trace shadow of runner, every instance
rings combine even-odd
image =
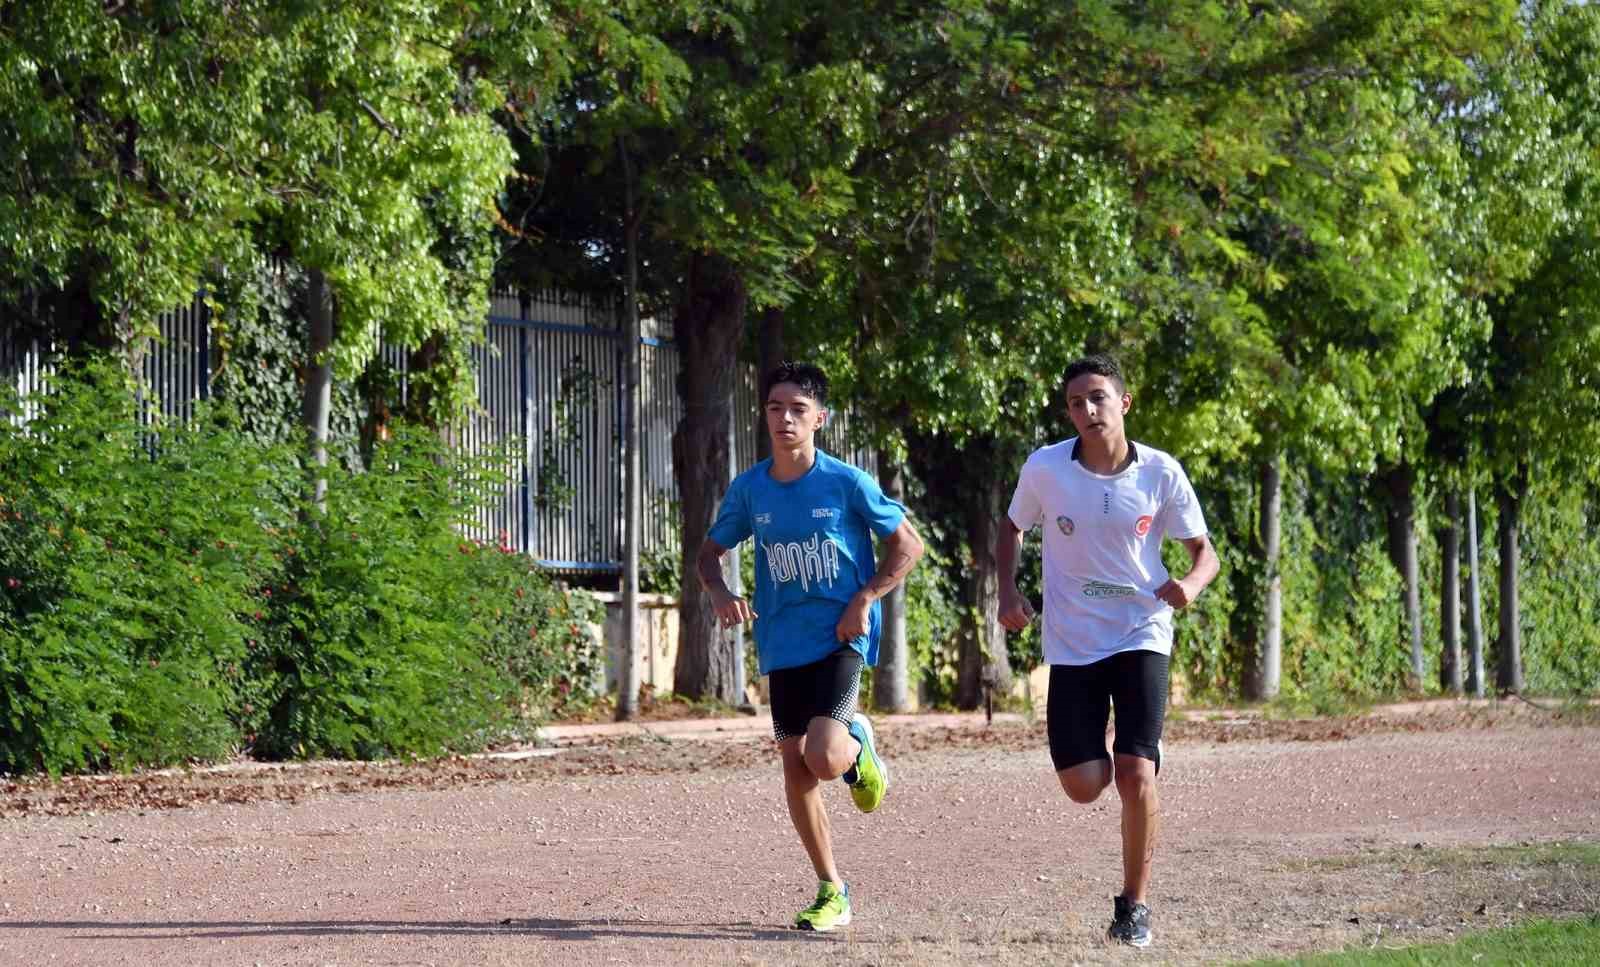
[[[72,934],[72,939],[97,940],[154,939],[238,939],[267,936],[331,936],[377,934],[416,935],[524,935],[571,941],[626,938],[653,939],[818,942],[843,939],[847,931],[832,936],[793,929],[757,925],[748,921],[723,924],[688,924],[604,919],[572,920],[537,918],[510,918],[494,922],[440,921],[261,921],[160,921],[138,922],[83,921],[24,921],[0,922],[0,936],[9,930],[41,930],[84,931]]]

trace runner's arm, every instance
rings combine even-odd
[[[876,572],[873,578],[856,593],[848,604],[836,627],[836,637],[841,641],[848,641],[866,634],[868,629],[868,613],[872,603],[888,594],[903,582],[925,551],[925,547],[918,533],[908,520],[903,518],[895,530],[882,540]]]
[[[1180,609],[1193,602],[1220,571],[1220,561],[1207,535],[1203,534],[1196,537],[1179,539],[1191,558],[1191,567],[1183,578],[1169,580],[1155,591],[1155,596],[1175,609]]]
[[[750,621],[757,616],[746,599],[733,594],[727,586],[723,571],[721,558],[727,549],[708,537],[702,543],[696,556],[696,571],[701,585],[711,599],[713,609],[723,627],[730,627]]]
[[[1002,516],[994,549],[994,556],[998,573],[999,621],[1007,629],[1014,632],[1022,631],[1032,620],[1034,615],[1032,607],[1016,588],[1016,573],[1022,542],[1022,532],[1011,519],[1008,513]]]

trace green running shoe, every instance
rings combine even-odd
[[[857,739],[861,747],[854,766],[842,777],[850,787],[852,799],[859,810],[864,813],[871,813],[880,806],[889,785],[888,769],[875,750],[873,729],[867,717],[859,712],[853,716],[848,728],[851,735]]]
[[[818,891],[813,904],[796,915],[795,924],[796,929],[827,932],[851,923],[851,908],[847,883],[842,889],[827,881],[819,881]]]

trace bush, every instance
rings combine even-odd
[[[527,557],[513,551],[502,541],[497,545],[463,544],[469,587],[475,589],[473,605],[485,618],[484,656],[492,665],[510,677],[520,690],[518,711],[524,728],[560,712],[579,712],[597,698],[604,685],[599,636],[590,630],[604,621],[604,606],[591,594],[566,588],[553,580]]]
[[[281,451],[242,447],[228,426],[206,419],[191,427],[141,427],[121,372],[106,363],[69,367],[55,379],[58,392],[31,401],[36,414],[22,426],[0,422],[0,655],[0,767],[9,772],[119,767],[225,757],[237,747],[237,732],[231,717],[241,681],[251,592],[275,573],[277,541],[270,525],[287,517],[283,486],[288,463]]]
[[[0,421],[0,772],[119,769],[230,757],[244,747],[261,756],[379,756],[475,748],[590,696],[598,658],[588,627],[600,607],[590,596],[568,592],[520,555],[461,538],[462,528],[504,480],[495,459],[454,458],[426,431],[406,431],[376,452],[372,471],[329,470],[326,510],[303,505],[306,478],[293,451],[266,443],[218,409],[184,427],[143,426],[123,372],[108,362],[67,366],[47,396],[30,401],[0,400],[3,410],[31,414],[23,425]]]
[[[471,549],[455,528],[467,520],[470,505],[438,443],[421,431],[408,431],[380,449],[374,467],[366,473],[326,472],[326,508],[307,507],[288,538],[291,552],[282,583],[261,590],[262,633],[247,668],[251,695],[243,710],[255,753],[269,757],[335,756],[365,758],[402,754],[433,754],[480,745],[502,722],[511,704],[511,679],[485,659],[482,646],[489,633],[472,604],[464,557]]]

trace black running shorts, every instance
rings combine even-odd
[[[769,674],[769,692],[774,736],[778,741],[805,735],[812,717],[828,717],[847,725],[856,710],[863,657],[849,647],[842,647],[830,655],[809,665],[775,670]]]
[[[1051,665],[1047,706],[1047,724],[1052,761],[1057,771],[1089,761],[1109,758],[1104,738],[1112,704],[1116,708],[1114,752],[1146,758],[1159,764],[1159,744],[1163,733],[1168,687],[1169,657],[1153,651],[1138,650],[1118,653],[1094,663],[1080,666]]]

